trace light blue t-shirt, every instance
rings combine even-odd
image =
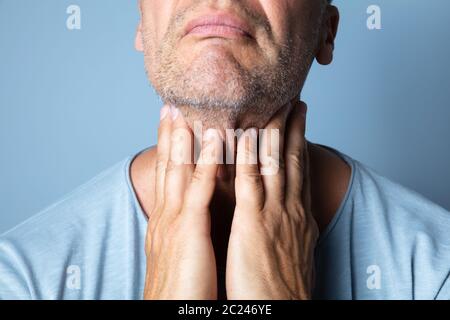
[[[58,202],[0,237],[0,299],[141,299],[144,287],[146,258],[144,248],[147,220],[138,202],[130,181],[129,169],[133,157],[129,157],[77,189]],[[333,148],[352,168],[351,180],[345,196],[331,223],[321,235],[316,250],[316,284],[314,297],[318,299],[450,299],[450,213],[422,196],[387,179],[366,166]]]

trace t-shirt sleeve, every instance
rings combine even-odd
[[[0,300],[19,300],[32,299],[24,275],[24,269],[19,262],[15,253],[11,252],[11,248],[0,240]]]

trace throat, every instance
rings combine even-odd
[[[222,137],[225,137],[226,130],[233,130],[235,131],[239,129],[245,130],[252,127],[263,129],[275,112],[263,112],[256,107],[249,106],[247,109],[241,109],[205,107],[199,108],[188,106],[178,106],[178,107],[189,126],[193,131],[197,128],[201,127],[203,131],[205,131],[210,128],[215,129],[222,133]]]
[[[228,242],[230,235],[234,212],[235,204],[235,197],[227,190],[222,189],[216,191],[210,204],[211,220],[211,237],[214,248],[216,258],[216,262],[218,285],[218,297],[221,301],[226,299],[226,286],[225,288],[226,278],[225,276]]]

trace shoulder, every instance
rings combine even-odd
[[[155,191],[155,185],[151,182],[155,181],[155,172],[157,153],[156,145],[145,150],[136,156],[134,160],[132,161],[130,171],[131,180],[136,192],[136,196],[144,212],[148,217],[153,207]]]
[[[27,236],[38,234],[44,235],[44,232],[58,232],[54,236],[59,235],[58,229],[63,228],[67,228],[83,221],[97,218],[101,215],[113,208],[112,202],[118,202],[125,197],[129,196],[129,192],[127,180],[127,167],[131,159],[127,158],[105,170],[90,180],[69,193],[59,200],[38,213],[2,235],[0,239],[13,239],[18,240]]]
[[[358,238],[355,242],[354,248],[366,253],[365,257],[375,257],[386,267],[397,292],[412,292],[411,297],[415,299],[450,298],[450,285],[446,284],[449,280],[450,270],[450,212],[417,192],[397,183],[358,161],[350,158],[353,163],[354,173],[352,190],[348,205],[351,210],[354,237]]]
[[[366,165],[356,160],[352,159],[355,168],[354,187],[355,196],[366,201],[361,204],[369,209],[375,210],[392,224],[392,227],[402,229],[408,228],[408,230],[423,231],[440,240],[442,244],[450,245],[450,234],[448,231],[450,227],[450,212],[417,192],[398,183],[388,178]]]
[[[21,298],[43,297],[48,298],[50,293],[56,290],[54,286],[61,285],[58,281],[60,276],[65,274],[65,269],[71,260],[82,260],[85,255],[102,246],[102,240],[110,232],[124,221],[127,213],[134,210],[127,169],[131,159],[130,157],[110,167],[60,200],[9,231],[0,236],[0,272],[2,276],[0,280],[0,298],[6,297]]]

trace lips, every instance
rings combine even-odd
[[[194,35],[192,34],[208,37],[214,37],[231,38],[244,37],[253,38],[251,30],[246,22],[231,14],[225,13],[215,13],[202,16],[191,21],[187,25],[185,31],[185,35]]]

